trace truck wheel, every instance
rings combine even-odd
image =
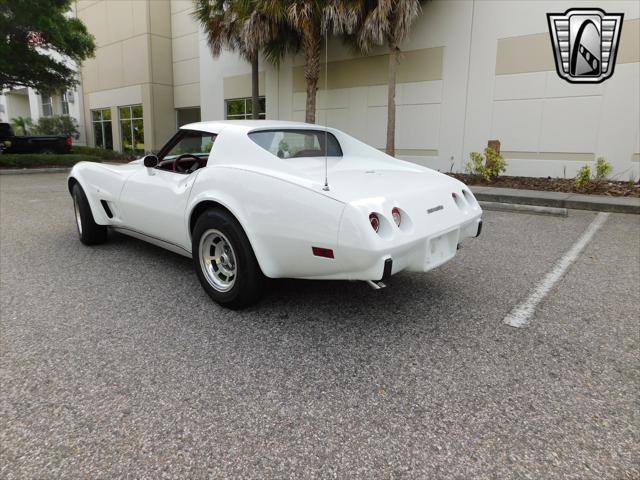
[[[72,189],[72,195],[74,206],[74,210],[77,229],[81,242],[86,245],[94,245],[104,243],[107,237],[107,227],[103,225],[99,225],[95,223],[86,195],[80,185],[76,183]]]
[[[241,226],[233,216],[226,212],[218,209],[208,209],[197,219],[192,236],[192,256],[195,269],[201,284],[210,297],[222,306],[233,309],[239,309],[247,307],[257,302],[262,294],[264,278],[249,241]]]

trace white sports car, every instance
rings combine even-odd
[[[463,239],[480,235],[482,211],[470,190],[461,182],[429,169],[391,157],[335,129],[302,123],[260,120],[256,121],[201,122],[183,126],[159,153],[123,165],[83,162],[76,164],[68,177],[68,187],[73,199],[77,228],[81,241],[89,246],[106,241],[108,227],[192,258],[201,285],[216,302],[231,308],[242,308],[259,300],[264,277],[364,281],[379,289],[390,276],[401,271],[428,271],[451,259]]]

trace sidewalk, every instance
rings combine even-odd
[[[601,195],[590,195],[570,193],[488,187],[470,186],[474,194],[479,201],[484,201],[541,206],[560,208],[589,210],[624,213],[640,214],[640,198],[630,197],[612,197]]]

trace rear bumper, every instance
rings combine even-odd
[[[404,241],[397,239],[385,248],[377,249],[341,247],[336,252],[336,264],[341,266],[342,273],[312,277],[318,279],[361,280],[384,281],[393,275],[402,271],[425,272],[438,267],[452,259],[456,254],[459,244],[468,239],[477,237],[481,233],[482,227],[481,214],[463,223],[425,236]]]

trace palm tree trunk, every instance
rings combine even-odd
[[[306,101],[306,108],[305,121],[308,123],[315,123],[316,119],[316,104],[317,86],[320,73],[320,51],[321,37],[314,32],[307,35],[303,41],[305,44],[305,79],[307,84]]]
[[[396,91],[396,85],[397,69],[399,61],[400,50],[397,45],[391,45],[389,54],[388,99],[387,137],[386,142],[386,153],[391,156],[395,156],[395,135],[396,113],[396,105],[395,101]]]
[[[252,89],[252,119],[260,119],[259,87],[259,71],[258,56],[257,52],[252,55],[251,61]]]

